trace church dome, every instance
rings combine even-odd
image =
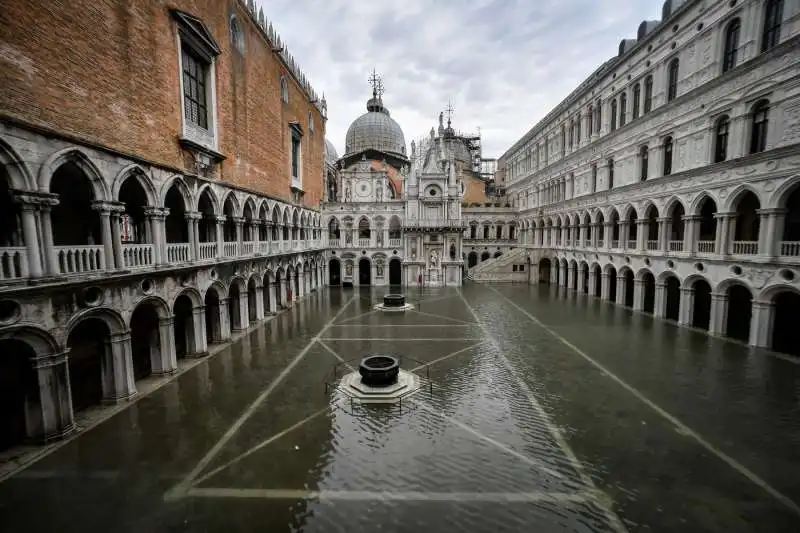
[[[339,158],[338,154],[332,142],[325,138],[324,153],[324,158],[326,163],[334,167]]]
[[[373,150],[406,158],[406,151],[404,135],[398,123],[390,117],[388,109],[384,107],[381,99],[373,96],[367,103],[368,112],[357,118],[349,127],[346,136],[345,157],[367,151]]]

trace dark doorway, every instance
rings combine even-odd
[[[35,354],[32,348],[24,342],[13,339],[0,341],[0,398],[0,423],[3,427],[0,431],[0,451],[23,443],[28,435],[25,416],[26,402],[30,404],[39,404],[39,387],[36,373],[32,366],[32,360]]]
[[[468,258],[468,268],[471,268],[477,265],[478,259],[477,253],[473,251],[469,253]]]
[[[679,320],[680,297],[680,283],[677,278],[673,276],[669,276],[666,280],[665,285],[665,319],[677,321]]]
[[[334,286],[339,286],[341,283],[341,265],[338,259],[331,259],[329,262],[329,285]]]
[[[614,267],[610,267],[607,272],[608,276],[609,290],[609,301],[616,303],[617,275],[616,269]]]
[[[195,352],[193,309],[194,306],[190,298],[186,294],[182,294],[176,300],[173,306],[174,322],[174,330],[176,357],[181,358],[187,355]]]
[[[103,398],[102,371],[104,359],[110,360],[110,337],[110,331],[105,321],[94,318],[88,318],[78,323],[69,333],[67,345],[70,349],[68,362],[73,411],[77,413],[91,406],[100,404]]]
[[[371,264],[369,260],[365,258],[360,258],[358,265],[358,271],[359,285],[364,286],[369,286],[371,283]]]
[[[158,313],[152,304],[142,302],[134,311],[131,321],[131,342],[134,376],[135,381],[152,375],[152,361],[154,357],[160,357],[159,322]]]
[[[693,283],[694,293],[693,311],[692,322],[692,326],[705,330],[709,330],[711,309],[711,287],[705,280],[698,280]]]
[[[631,308],[633,307],[634,299],[634,274],[630,269],[626,269],[624,276],[625,278],[625,300],[624,305]]]
[[[752,311],[752,296],[749,290],[745,287],[741,285],[732,285],[728,290],[728,303],[726,335],[731,338],[737,339],[745,342],[749,341],[750,326]]]
[[[774,300],[772,342],[772,349],[776,351],[798,356],[800,356],[800,328],[798,328],[798,316],[800,316],[800,295],[793,292],[784,291],[778,294]]]
[[[400,260],[395,258],[389,261],[389,281],[390,285],[402,285],[402,265]]]
[[[551,262],[548,258],[544,258],[539,261],[538,270],[538,279],[539,283],[546,284],[550,284],[551,276]]]
[[[643,311],[646,313],[653,314],[655,306],[655,280],[653,274],[649,272],[645,272],[642,277],[644,294],[643,303]]]

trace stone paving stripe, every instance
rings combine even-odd
[[[529,312],[492,287],[488,287],[539,326],[572,350],[608,377],[633,395],[675,426],[686,435],[691,437],[701,445],[742,475],[771,495],[788,508],[800,515],[800,506],[792,500],[780,492],[736,460],[717,448],[674,416],[667,412],[645,396],[639,391],[616,375],[600,363],[596,361],[565,338],[550,328]]]
[[[595,502],[594,494],[588,493],[530,492],[512,493],[482,492],[418,492],[414,491],[402,492],[335,490],[324,490],[318,491],[302,489],[247,489],[225,488],[191,488],[186,495],[193,497],[259,499],[279,499],[333,501],[383,501],[434,502],[473,502],[518,503],[546,502],[561,503],[576,503]]]
[[[353,327],[376,328],[390,328],[411,327],[415,328],[430,327],[442,328],[443,327],[451,327],[455,328],[460,327],[465,327],[476,326],[477,324],[466,323],[460,324],[344,324],[340,323],[332,325],[332,327]]]
[[[229,467],[275,441],[283,437],[321,415],[326,413],[332,409],[332,406],[327,406],[315,412],[289,427],[275,434],[238,456],[211,471],[194,481],[191,485],[195,486],[212,477],[223,470]]]
[[[398,342],[412,342],[417,341],[430,342],[435,341],[439,342],[462,341],[474,341],[479,340],[473,337],[463,338],[392,338],[342,337],[325,337],[318,340],[327,341],[375,341]]]
[[[459,323],[461,324],[477,326],[479,324],[465,321],[445,316],[441,315],[424,312],[417,310],[412,310],[409,312],[430,317],[437,318]]]
[[[337,312],[281,372],[246,409],[243,413],[225,433],[221,438],[198,463],[194,469],[189,473],[187,477],[166,493],[170,496],[174,496],[185,492],[190,486],[194,480],[222,449],[233,436],[256,411],[276,387],[306,355],[312,347],[349,306],[357,298],[353,295]]]
[[[629,532],[613,509],[613,500],[604,492],[598,489],[567,442],[560,429],[552,422],[526,382],[518,374],[509,360],[504,354],[484,323],[480,319],[473,307],[468,302],[459,287],[458,293],[464,304],[478,323],[485,335],[491,342],[497,351],[498,357],[508,371],[513,377],[533,408],[537,411],[553,437],[585,485],[593,491],[603,494],[602,501],[607,502],[602,507],[607,520],[617,533]],[[502,296],[508,301],[513,303],[492,287],[488,287]]]
[[[433,360],[427,363],[422,364],[409,370],[409,372],[415,372],[426,367],[430,366],[434,364],[448,359],[487,343],[488,341],[485,340],[464,348],[463,348],[451,353]]]
[[[337,324],[334,325],[339,325],[370,315],[375,314],[379,312],[378,310],[371,310],[342,320]]]
[[[550,475],[564,480],[564,475],[552,469],[539,460],[527,456],[513,449],[498,441],[479,432],[462,422],[441,412],[436,410],[420,401],[411,399],[410,402],[416,405],[421,409],[439,417],[458,427],[476,437],[536,468],[545,472]]]
[[[318,342],[322,347],[330,353],[341,362],[345,364],[345,365],[349,370],[354,371],[354,367],[351,365],[342,357],[335,351],[331,348],[321,339],[319,339]]]

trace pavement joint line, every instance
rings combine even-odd
[[[531,405],[539,414],[543,422],[562,451],[583,482],[590,490],[603,495],[601,499],[603,512],[611,527],[618,533],[627,533],[628,529],[624,525],[619,517],[613,509],[613,500],[604,492],[597,487],[567,442],[561,430],[552,422],[526,382],[521,378],[485,325],[459,289],[458,293],[463,302],[478,323],[481,329],[497,350],[498,357],[522,390]]]
[[[479,324],[465,321],[441,315],[424,312],[417,310],[412,310],[411,312],[421,315],[447,320],[460,323],[460,324],[477,326]]]
[[[423,368],[427,367],[456,356],[462,353],[475,348],[483,344],[485,344],[489,341],[484,340],[472,345],[458,350],[447,355],[438,358],[426,363],[417,366],[409,370],[409,372],[416,372]]]
[[[279,499],[333,501],[382,501],[465,502],[524,503],[543,502],[566,503],[578,503],[595,502],[595,496],[590,492],[581,492],[571,493],[538,491],[534,492],[451,492],[432,492],[410,491],[400,492],[376,490],[327,490],[281,489],[229,488],[191,488],[186,495],[192,497],[252,499]]]
[[[167,492],[167,496],[174,496],[185,492],[194,480],[222,449],[234,435],[265,401],[269,395],[305,356],[313,346],[357,297],[353,296],[337,312],[280,373],[258,396],[245,410],[242,414],[197,464],[193,470],[179,483]]]
[[[352,317],[349,317],[342,320],[337,324],[333,324],[336,325],[341,325],[351,321],[354,320],[373,314],[377,313],[379,311],[372,309],[374,310],[367,311],[363,313],[361,313]]]
[[[292,425],[266,439],[238,456],[223,464],[193,481],[191,485],[193,488],[201,483],[242,460],[268,445],[302,426],[321,415],[331,410],[333,408],[329,405],[315,412]]]
[[[706,449],[756,485],[768,493],[788,508],[800,516],[800,506],[792,500],[774,488],[756,474],[727,454],[719,449],[675,417],[656,404],[635,388],[623,380],[603,365],[595,360],[555,331],[546,325],[540,320],[501,292],[491,287],[487,287],[499,295],[510,304],[551,335],[557,339],[600,371],[607,377],[625,389],[685,434],[693,439]]]
[[[421,409],[437,416],[447,421],[478,438],[536,468],[550,475],[564,480],[564,475],[548,466],[542,461],[527,456],[488,436],[483,434],[455,418],[433,408],[418,400],[410,400]]]
[[[332,325],[332,327],[358,327],[381,328],[387,328],[410,327],[416,328],[427,327],[435,327],[439,328],[444,327],[463,327],[476,326],[477,324],[468,323],[460,324],[342,324],[340,323]]]
[[[319,339],[318,342],[323,348],[329,352],[349,369],[349,370],[354,371],[354,367],[348,363],[348,362],[329,346],[321,339]]]

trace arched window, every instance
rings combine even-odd
[[[602,126],[602,103],[600,99],[598,99],[595,107],[597,115],[596,120],[596,133],[600,133]]]
[[[280,82],[281,100],[285,103],[289,103],[289,92],[288,83],[285,77],[281,75]]]
[[[578,144],[580,143],[582,134],[581,133],[581,123],[582,117],[580,113],[578,113],[576,120],[576,141]]]
[[[663,148],[663,175],[666,176],[670,175],[672,172],[673,146],[673,139],[670,135],[664,139]]]
[[[780,39],[780,34],[783,15],[783,0],[767,0],[765,7],[765,15],[762,36],[762,52],[766,52],[777,45]]]
[[[725,34],[725,38],[723,62],[723,73],[733,69],[736,65],[741,25],[739,18],[736,18],[729,23]]]
[[[614,161],[612,157],[607,160],[608,174],[608,189],[612,189],[614,186]]]
[[[314,121],[313,114],[310,110],[308,116],[308,125],[309,131],[312,135],[315,131],[315,125]]]
[[[617,103],[616,99],[612,100],[610,105],[611,121],[611,132],[615,131],[617,126]]]
[[[643,113],[649,113],[652,108],[653,82],[653,75],[649,75],[645,78],[644,85],[644,98]]]
[[[597,164],[593,164],[591,170],[591,191],[592,193],[596,192],[597,186],[597,181],[598,169]]]
[[[724,115],[717,120],[715,131],[715,143],[714,162],[716,163],[724,161],[727,159],[727,151],[730,121],[729,116]]]
[[[640,111],[641,90],[641,86],[639,83],[635,83],[633,90],[633,97],[632,120],[638,119]]]
[[[587,135],[590,137],[594,130],[593,126],[594,110],[594,109],[592,105],[590,105],[588,109],[587,116]]]
[[[673,58],[670,62],[668,68],[668,76],[667,99],[668,102],[674,100],[677,96],[677,91],[679,71],[679,58]]]
[[[766,149],[767,141],[769,106],[768,100],[760,100],[753,108],[751,116],[750,154],[762,152]]]
[[[566,151],[566,126],[562,124],[561,131],[561,140],[562,156],[565,155]]]
[[[646,144],[640,148],[639,152],[640,158],[640,181],[646,181],[648,177],[649,151],[649,148]]]
[[[245,45],[244,36],[237,19],[235,15],[232,15],[230,19],[230,40],[232,45],[235,50],[241,54],[243,54],[245,50]]]
[[[620,113],[619,121],[620,127],[625,126],[626,122],[627,104],[627,95],[623,92],[620,96],[619,115]]]
[[[569,143],[569,149],[573,149],[574,145],[575,133],[575,123],[574,119],[571,119],[570,122]]]

